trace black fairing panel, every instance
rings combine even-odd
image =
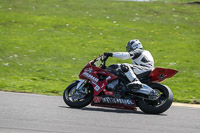
[[[119,77],[123,82],[128,83],[129,81],[125,75],[121,70],[120,68],[119,70],[119,65],[118,64],[114,64],[109,66],[106,68],[107,71]]]
[[[106,69],[107,71],[111,73],[116,75],[117,76],[123,81],[127,83],[129,83],[129,81],[125,75],[121,70],[119,64],[115,64],[108,66]],[[145,84],[149,84],[151,81],[151,77],[147,76],[151,73],[151,71],[147,71],[147,72],[137,75],[136,74],[137,77],[140,81],[141,82]]]
[[[150,71],[148,71],[143,73],[135,76],[137,76],[137,77],[140,81],[141,82],[145,84],[150,84],[151,80],[151,77],[147,76],[152,72]]]

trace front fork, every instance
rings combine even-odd
[[[86,92],[88,91],[86,87],[84,91],[83,88],[87,83],[89,81],[84,79],[80,79],[75,82],[78,82],[76,89],[76,91],[78,91],[82,93],[88,93]]]

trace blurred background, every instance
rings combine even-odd
[[[77,79],[80,71],[88,62],[104,52],[123,52],[128,41],[132,39],[139,39],[142,43],[144,48],[151,52],[155,61],[155,67],[160,67],[176,69],[180,72],[174,77],[165,81],[164,84],[168,85],[172,90],[174,94],[174,100],[178,102],[196,103],[200,103],[200,46],[200,5],[198,1],[192,0],[156,0],[152,1],[144,0],[73,0],[0,0],[0,91],[7,91],[27,92],[51,95],[61,95],[66,87],[72,82]],[[124,60],[109,58],[109,64],[120,63],[131,63],[131,60]]]

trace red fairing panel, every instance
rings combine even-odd
[[[127,99],[123,99],[111,97],[105,97],[95,96],[91,104],[93,106],[107,107],[114,108],[125,109],[134,110],[138,110],[134,107],[136,107],[136,103],[135,100]]]
[[[170,78],[176,74],[177,72],[178,74],[178,71],[173,69],[159,68],[155,68],[150,74],[149,76],[151,77],[151,81],[154,82],[160,82],[166,79],[166,78]]]
[[[84,79],[88,79],[93,82],[92,83],[94,90],[94,96],[99,94],[102,90],[107,95],[114,95],[112,91],[107,91],[105,88],[108,82],[114,80],[114,79],[118,79],[118,77],[113,74],[106,71],[105,70],[94,66],[89,63],[89,64],[85,66],[83,70],[81,72],[79,76],[79,78]],[[103,75],[108,78],[101,80],[100,80],[98,74]]]

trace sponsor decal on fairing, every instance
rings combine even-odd
[[[97,92],[102,88],[98,85],[96,84],[98,83],[93,82],[92,83],[94,86],[94,90],[96,90]]]
[[[94,88],[97,92],[101,89],[97,84]]]
[[[111,76],[108,76],[106,79],[107,82],[110,78],[111,80]]]
[[[82,76],[83,75],[91,80],[95,82],[98,82],[99,80],[99,79],[90,74],[86,72],[83,72]]]
[[[160,74],[158,77],[158,79],[162,80],[165,79],[165,75],[164,74]]]
[[[93,103],[100,103],[101,101],[101,97],[94,97],[93,101],[95,102]]]
[[[130,99],[123,99],[119,98],[107,97],[103,97],[105,98],[101,98],[101,101],[104,103],[113,104],[117,104],[130,105],[134,105],[134,102]]]
[[[91,73],[93,70],[93,68],[92,67],[84,69],[85,72]]]

